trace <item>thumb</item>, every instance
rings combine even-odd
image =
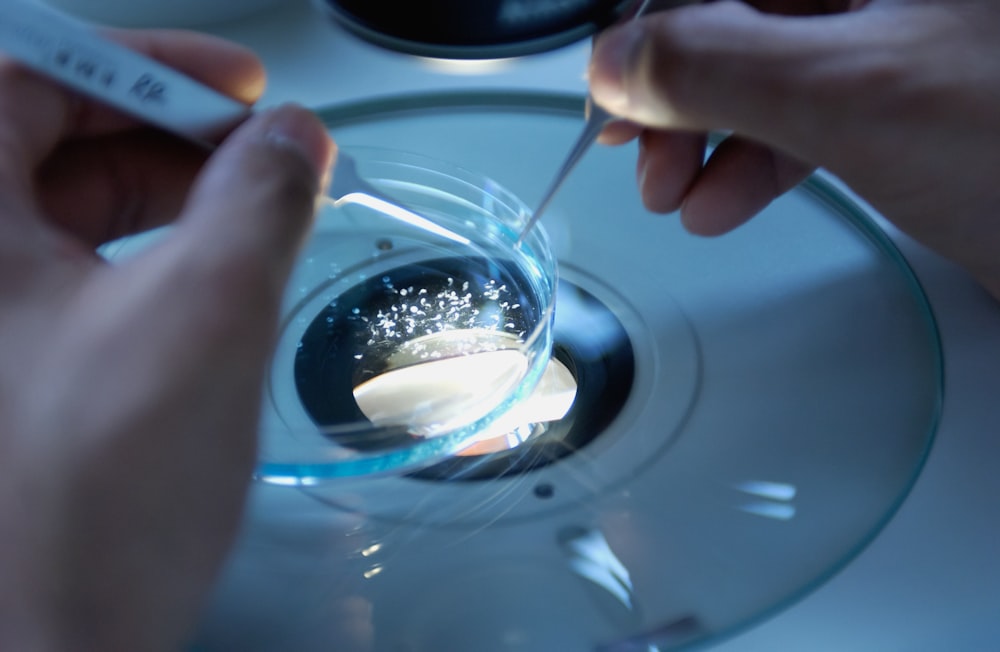
[[[266,286],[280,291],[299,249],[311,225],[318,196],[325,189],[336,148],[322,123],[308,110],[291,104],[254,116],[232,134],[209,160],[192,191],[173,239],[173,245],[182,251],[178,256],[193,267],[232,271],[232,275],[223,273],[222,277],[245,276],[248,283],[265,282]]]
[[[887,38],[887,32],[853,13],[818,16],[784,16],[762,13],[741,2],[721,1],[658,12],[605,31],[596,40],[589,73],[593,99],[615,114],[647,127],[700,131],[719,129],[731,130],[802,156],[802,139],[816,140],[816,127],[828,119],[837,120],[846,96],[837,94],[849,81],[856,80],[859,64],[869,60],[857,56],[859,49]],[[876,31],[878,39],[867,40]]]

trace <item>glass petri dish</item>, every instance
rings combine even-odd
[[[266,482],[309,484],[332,478],[407,470],[453,453],[468,445],[533,391],[547,365],[550,354],[556,268],[543,230],[532,231],[522,243],[517,242],[529,211],[523,203],[490,179],[430,158],[392,150],[356,147],[345,150],[367,188],[346,188],[343,198],[322,205],[314,232],[292,274],[261,423],[261,451],[257,477]]]
[[[529,211],[520,200],[487,177],[429,158],[390,149],[356,147],[341,151],[359,176],[354,187],[338,188],[343,196],[321,202],[314,230],[295,267],[284,300],[278,340],[267,381],[260,428],[257,480],[286,485],[311,484],[342,477],[406,471],[445,457],[486,437],[532,394],[547,367],[551,350],[556,266],[543,229],[534,229],[518,242]],[[111,257],[124,255],[143,243],[141,239],[112,247]]]
[[[543,219],[560,270],[552,355],[567,357],[582,393],[563,422],[572,422],[557,460],[478,474],[463,462],[436,472],[390,474],[311,487],[255,486],[244,532],[197,638],[201,651],[353,648],[367,652],[455,650],[545,652],[552,650],[701,650],[779,611],[816,588],[854,559],[891,519],[918,477],[933,442],[942,404],[942,352],[933,313],[916,276],[874,216],[822,176],[815,176],[769,206],[759,217],[723,238],[705,239],[688,235],[673,216],[649,215],[635,192],[635,147],[620,148],[595,148],[581,162]],[[482,171],[529,202],[537,199],[581,126],[583,98],[550,93],[424,93],[332,108],[323,114],[338,142],[400,147]],[[484,456],[475,470],[487,469],[494,456]]]

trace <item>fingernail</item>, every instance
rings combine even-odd
[[[621,111],[628,107],[629,102],[627,81],[641,46],[643,31],[642,26],[634,21],[618,27],[609,29],[596,40],[589,68],[590,91],[594,99],[605,108],[614,112]]]
[[[315,172],[318,182],[322,185],[326,183],[330,175],[335,148],[326,129],[315,115],[303,107],[289,104],[271,110],[267,117],[268,121],[264,137],[273,144],[296,152],[308,162]]]

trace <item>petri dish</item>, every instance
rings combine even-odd
[[[934,316],[917,277],[872,214],[820,174],[771,204],[759,217],[723,238],[705,239],[687,235],[674,217],[648,214],[635,192],[635,147],[592,149],[572,175],[542,221],[559,268],[552,350],[580,382],[578,398],[544,446],[520,445],[526,456],[509,463],[495,453],[412,471],[295,488],[255,485],[246,525],[196,639],[200,650],[350,649],[368,652],[454,650],[545,652],[552,650],[701,650],[774,614],[815,589],[853,560],[892,518],[917,479],[932,445],[941,409],[943,356]],[[582,124],[583,97],[545,93],[458,93],[400,96],[333,108],[323,114],[339,143],[401,147],[481,171],[530,203],[539,196]]]
[[[450,455],[487,437],[530,398],[546,371],[551,350],[556,266],[543,229],[534,229],[518,244],[529,210],[519,199],[485,176],[430,158],[386,148],[352,147],[342,152],[357,170],[358,182],[320,203],[314,229],[292,273],[284,301],[278,339],[266,386],[260,426],[257,480],[285,485],[312,484],[336,478],[410,470]],[[112,255],[122,256],[139,244],[116,245]]]

